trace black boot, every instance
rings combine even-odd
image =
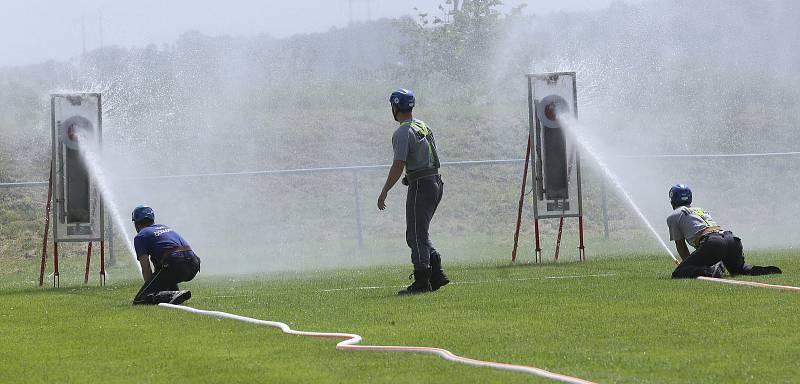
[[[441,265],[441,257],[439,253],[435,251],[430,254],[431,272],[430,282],[432,291],[436,291],[441,287],[448,284],[450,281],[446,274],[444,272]]]
[[[177,291],[175,295],[173,297],[169,302],[169,304],[179,305],[188,300],[191,298],[191,291],[185,290],[181,291]]]
[[[191,291],[162,291],[152,295],[152,300],[155,304],[164,303],[179,305],[187,300],[191,297]]]
[[[706,268],[707,273],[704,275],[708,277],[718,278],[722,278],[724,277],[724,273],[725,271],[721,261],[711,266]]]
[[[431,269],[430,268],[426,269],[420,269],[414,270],[413,274],[415,281],[405,289],[398,292],[399,295],[415,294],[427,292],[431,292],[430,276],[431,278]]]
[[[746,273],[749,275],[754,275],[752,276],[761,275],[778,274],[782,274],[782,270],[778,267],[774,266],[754,266]]]

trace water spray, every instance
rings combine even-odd
[[[109,215],[113,223],[121,234],[125,234],[129,225],[126,226],[113,197],[109,184],[102,168],[97,149],[89,145],[80,145],[80,151],[81,157],[102,197],[105,206],[109,211]],[[129,236],[122,236],[128,252],[132,259],[133,263],[141,273],[141,267],[136,258],[136,252],[132,241]]]
[[[676,264],[680,262],[646,217],[622,184],[620,180],[589,143],[580,135],[580,127],[583,127],[578,120],[573,118],[569,113],[559,114],[559,119],[567,129],[565,130],[591,159],[597,164],[602,171],[604,175],[617,189],[621,193],[625,200],[645,225]]]

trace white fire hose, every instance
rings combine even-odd
[[[346,339],[336,344],[336,349],[345,350],[379,351],[386,352],[410,352],[435,354],[449,361],[470,365],[525,373],[548,379],[566,383],[585,384],[593,384],[592,382],[578,378],[551,372],[543,369],[528,366],[485,361],[458,356],[447,350],[441,348],[410,346],[382,346],[356,345],[362,341],[362,337],[356,334],[300,331],[291,329],[287,324],[280,322],[263,320],[217,311],[202,310],[184,306],[161,303],[159,306],[207,316],[241,321],[253,324],[279,328],[284,333],[294,335],[324,338]]]

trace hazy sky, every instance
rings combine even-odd
[[[251,35],[263,33],[278,37],[307,32],[323,32],[335,26],[346,26],[350,20],[359,21],[384,17],[394,18],[404,14],[415,14],[414,7],[433,13],[438,12],[437,8],[444,0],[216,0],[74,0],[70,1],[50,0],[0,0],[0,13],[4,16],[0,28],[0,66],[32,64],[50,59],[64,59],[78,55],[83,49],[84,36],[87,51],[99,47],[102,41],[103,45],[144,46],[151,43],[160,44],[172,42],[183,32],[193,29],[209,35]],[[615,0],[505,0],[505,10],[524,2],[528,4],[526,13],[546,13],[554,11],[596,9],[606,7]],[[638,2],[643,0],[627,0],[627,2]]]

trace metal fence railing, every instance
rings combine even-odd
[[[157,179],[161,180],[168,179],[199,178],[242,176],[277,175],[289,175],[323,173],[353,173],[353,192],[356,217],[358,247],[362,247],[364,242],[362,221],[363,223],[359,182],[359,176],[360,172],[388,169],[390,165],[384,165],[372,165],[350,166],[306,168],[271,170],[184,174],[148,176],[132,178],[132,180]],[[640,159],[681,158],[742,158],[765,157],[789,157],[800,156],[800,150],[791,152],[742,153],[734,154],[677,154],[614,156],[620,158]],[[474,160],[442,162],[441,167],[461,167],[494,166],[508,164],[522,164],[526,160],[518,159]],[[47,187],[48,181],[24,181],[22,182],[10,182],[0,183],[0,189]],[[608,237],[609,220],[606,205],[606,188],[604,182],[600,189],[601,199],[601,208],[604,231],[604,237]]]
[[[360,172],[388,169],[391,165],[366,165],[362,166],[348,166],[270,170],[188,174],[162,175],[130,178],[133,180],[155,180],[197,178],[243,176],[251,176],[290,175],[324,173],[353,173],[353,191],[357,232],[357,242],[359,248],[363,247],[364,240],[363,229],[363,219],[359,178]],[[464,167],[489,166],[507,164],[522,164],[525,159],[499,159],[497,160],[474,160],[442,162],[441,167]],[[0,189],[47,187],[48,181],[27,181],[25,182],[14,182],[0,183]],[[110,259],[113,259],[113,254],[110,248]]]
[[[166,175],[148,176],[130,178],[134,180],[159,179],[199,178],[206,177],[212,177],[262,175],[301,174],[331,172],[356,172],[369,170],[388,169],[391,165],[366,165],[362,166],[348,166],[305,168],[274,170],[227,172]],[[489,165],[523,163],[525,159],[501,159],[497,160],[476,160],[441,162],[442,167],[457,167]],[[47,186],[48,181],[28,181],[24,182],[12,182],[0,183],[0,188],[11,188],[28,187]]]

